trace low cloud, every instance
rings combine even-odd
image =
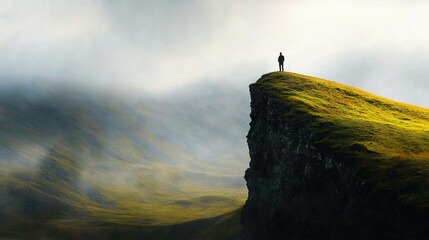
[[[99,89],[117,89],[156,93],[169,91],[201,81],[233,81],[244,87],[264,73],[277,70],[276,59],[279,50],[286,54],[286,70],[327,78],[366,89],[387,97],[419,105],[427,106],[428,99],[423,91],[417,90],[427,88],[425,66],[429,63],[425,55],[429,50],[429,34],[425,33],[423,24],[428,21],[429,3],[421,1],[275,1],[174,1],[170,0],[152,1],[67,1],[63,0],[11,1],[4,0],[0,12],[0,76],[3,82],[23,82],[27,84],[37,84],[41,81],[58,84],[73,84],[85,87],[92,86]]]

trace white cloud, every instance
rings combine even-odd
[[[425,66],[429,63],[425,56],[429,51],[429,35],[425,31],[425,23],[429,22],[429,3],[422,1],[275,1],[198,1],[133,1],[56,1],[50,0],[22,1],[2,1],[0,9],[0,75],[3,79],[31,81],[36,80],[64,81],[90,84],[98,87],[129,88],[155,92],[169,90],[198,81],[211,79],[249,83],[264,73],[277,70],[276,59],[279,50],[286,53],[286,70],[328,78],[411,103],[427,106],[429,98],[417,90],[429,87],[427,81],[423,80],[429,73]],[[404,87],[416,93],[411,96],[403,91]]]

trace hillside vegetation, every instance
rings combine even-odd
[[[429,209],[429,109],[393,101],[358,89],[326,80],[293,73],[274,72],[264,75],[253,85],[278,100],[283,101],[288,109],[287,114],[299,121],[312,131],[314,144],[328,156],[333,153],[340,156],[345,163],[357,166],[366,184],[371,184],[380,190],[393,191],[399,193],[401,203],[406,205],[425,209]]]
[[[245,200],[247,193],[242,175],[248,156],[244,138],[248,124],[248,104],[244,90],[241,96],[230,89],[219,89],[206,86],[203,91],[167,96],[130,98],[75,89],[54,89],[50,92],[43,89],[3,89],[0,100],[0,236],[13,237],[17,234],[31,236],[35,232],[57,230],[60,235],[64,233],[82,234],[108,230],[112,233],[117,229],[131,229],[135,232],[154,229],[158,232],[173,228],[189,232],[188,237],[209,225],[204,219],[212,219],[241,207]],[[195,220],[206,223],[202,227],[189,230]]]

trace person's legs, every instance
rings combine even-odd
[[[282,62],[280,65],[281,70],[279,71],[284,71],[284,66]]]
[[[282,65],[279,61],[279,71],[283,71],[280,69],[282,69]]]

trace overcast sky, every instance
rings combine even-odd
[[[233,82],[244,86],[260,77],[264,73],[277,70],[276,58],[280,50],[287,56],[285,70],[329,79],[354,86],[397,100],[429,107],[429,34],[426,29],[429,18],[429,1],[335,1],[331,0],[303,1],[195,0],[112,1],[82,0],[0,0],[0,82],[23,82],[27,84],[35,84],[41,81],[50,81],[58,83],[72,83],[100,88],[125,89],[148,91],[155,93],[169,91],[201,81]]]

